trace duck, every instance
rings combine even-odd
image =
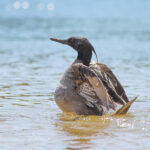
[[[77,57],[73,62],[68,68],[62,76],[58,84],[54,93],[54,98],[56,103],[63,112],[68,113],[72,113],[78,115],[94,115],[101,116],[107,113],[112,110],[118,115],[127,113],[129,109],[132,104],[137,98],[137,97],[130,101],[129,100],[123,87],[115,75],[109,67],[105,64],[98,62],[98,58],[96,52],[94,48],[87,38],[83,37],[71,37],[67,39],[62,39],[50,38],[50,40],[56,42],[67,45],[73,48],[77,53]],[[93,52],[96,56],[97,62],[91,62]],[[118,105],[122,106],[120,109],[116,110]]]

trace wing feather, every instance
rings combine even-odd
[[[95,63],[97,64],[91,64],[91,66],[90,66],[95,72],[101,80],[106,88],[107,88],[108,92],[112,97],[113,100],[118,103],[122,105],[123,105],[129,101],[127,96],[126,95],[126,94],[122,86],[114,74],[111,70],[111,69],[107,67],[107,65],[99,63]]]
[[[75,74],[75,81],[77,90],[80,96],[84,97],[86,105],[92,109],[96,109],[102,112],[102,113],[109,110],[110,108],[114,110],[115,110],[116,106],[116,103],[123,105],[116,113],[117,114],[126,114],[131,105],[135,100],[129,101],[127,96],[122,86],[119,81],[111,70],[112,69],[108,68],[105,64],[98,63],[90,64],[90,66],[86,66],[81,63],[79,63],[73,65],[73,69]]]
[[[75,80],[77,81],[82,80],[81,84],[76,84],[78,92],[78,93],[86,99],[86,101],[89,101],[96,105],[98,106],[96,107],[105,107],[108,111],[110,107],[111,108],[115,110],[116,106],[114,102],[112,101],[111,97],[108,92],[103,83],[97,75],[91,68],[80,63],[73,65],[73,69],[75,73]],[[89,85],[87,87],[89,90],[89,92],[85,93],[86,89],[84,88],[80,88],[85,84]],[[90,92],[91,91],[95,94],[90,94]],[[75,82],[78,83],[80,82]]]

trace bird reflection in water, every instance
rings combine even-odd
[[[93,146],[92,139],[96,138],[97,133],[100,137],[101,134],[103,139],[105,137],[103,136],[108,136],[109,133],[106,132],[105,129],[109,128],[110,122],[112,121],[112,117],[106,115],[99,117],[101,116],[80,116],[72,114],[59,114],[59,118],[55,124],[57,131],[61,132],[61,135],[65,135],[64,134],[69,137],[67,138],[70,140],[65,139],[65,141],[63,141],[67,143],[67,148],[65,149],[87,149]],[[72,137],[71,139],[69,138]]]

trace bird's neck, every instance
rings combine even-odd
[[[77,59],[82,61],[83,64],[87,66],[89,66],[89,64],[91,60],[92,56],[92,51],[90,50],[88,51],[79,51],[78,54]]]

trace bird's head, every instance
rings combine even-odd
[[[78,55],[77,59],[78,59],[82,60],[85,65],[89,65],[90,59],[91,61],[92,53],[93,52],[94,52],[96,56],[97,59],[97,55],[96,52],[91,44],[88,40],[89,39],[87,39],[83,37],[71,37],[65,40],[56,39],[54,38],[50,38],[50,40],[64,44],[71,46],[71,47],[77,51]]]

